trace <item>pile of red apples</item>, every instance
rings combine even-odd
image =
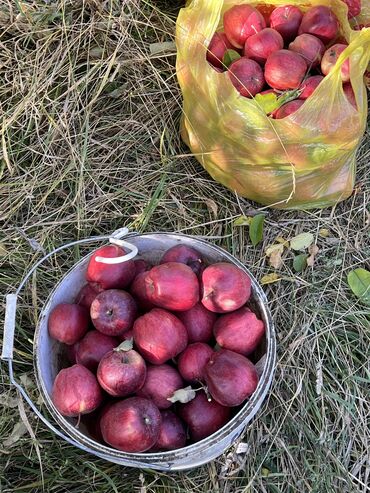
[[[246,3],[232,7],[224,13],[223,22],[224,32],[216,32],[209,45],[207,53],[207,61],[219,72],[227,71],[231,82],[242,96],[250,98],[260,94],[276,93],[277,97],[289,96],[288,101],[269,114],[272,118],[281,119],[297,111],[311,95],[324,78],[330,73],[347,44],[339,35],[339,20],[328,6],[313,6],[303,13],[297,6],[286,5],[275,8],[266,5],[254,7]],[[343,84],[343,90],[350,103],[356,108],[355,96],[350,82],[349,59],[346,59],[341,67],[341,77]],[[233,53],[234,57],[224,58],[229,53]]]
[[[168,451],[181,448],[205,438],[225,425],[255,391],[258,383],[258,374],[255,364],[261,354],[265,331],[264,324],[253,310],[250,278],[245,271],[230,262],[207,264],[198,250],[180,243],[165,252],[157,265],[151,265],[143,259],[131,260],[114,264],[102,263],[98,257],[113,258],[125,255],[124,249],[115,245],[103,246],[90,256],[86,273],[86,282],[72,303],[63,303],[54,307],[48,318],[48,334],[62,344],[68,361],[55,377],[52,392],[52,400],[58,411],[65,417],[78,417],[78,426],[83,425],[95,440],[119,450],[135,453]]]

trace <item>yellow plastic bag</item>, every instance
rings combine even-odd
[[[355,153],[365,129],[367,110],[367,97],[363,76],[370,59],[370,28],[359,31],[352,30],[347,19],[347,6],[338,0],[310,0],[302,5],[296,0],[288,1],[306,11],[312,5],[326,5],[331,7],[340,21],[342,35],[350,45],[341,55],[333,71],[325,77],[312,96],[293,114],[281,120],[274,120],[268,117],[254,99],[241,97],[230,81],[227,73],[217,73],[206,61],[207,47],[215,31],[222,29],[223,13],[235,4],[249,3],[255,6],[266,3],[229,0],[191,0],[180,12],[177,22],[176,38],[177,46],[177,74],[183,97],[182,137],[198,160],[214,179],[240,195],[260,203],[278,208],[301,209],[330,206],[348,197],[353,191],[356,168]],[[358,112],[349,102],[343,92],[340,76],[341,65],[348,56],[350,60],[350,78],[356,99]],[[283,0],[270,0],[265,4],[285,5]]]

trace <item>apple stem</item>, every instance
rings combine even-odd
[[[81,417],[81,413],[78,414],[78,419],[76,424],[75,427],[76,428],[78,429],[80,424]]]

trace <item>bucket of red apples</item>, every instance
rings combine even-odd
[[[232,7],[224,13],[223,22],[224,31],[216,32],[208,46],[207,61],[219,72],[227,71],[231,82],[242,96],[249,98],[260,96],[275,95],[279,106],[268,115],[272,118],[279,119],[284,118],[298,110],[311,95],[323,79],[334,67],[340,55],[347,47],[347,42],[339,37],[339,21],[331,9],[324,5],[313,6],[305,12],[295,5],[272,6],[266,5],[254,7],[248,4],[240,4]],[[343,90],[350,103],[356,108],[355,96],[350,81],[349,58],[341,66],[341,77],[343,84]],[[350,9],[349,15],[357,15]]]
[[[271,385],[276,356],[275,335],[270,312],[262,289],[244,265],[226,251],[201,239],[178,234],[157,233],[126,236],[124,241],[115,238],[91,252],[72,268],[54,289],[43,309],[35,335],[35,360],[39,386],[44,402],[69,441],[81,448],[113,462],[131,466],[170,470],[191,468],[209,461],[223,453],[241,434],[260,407]]]

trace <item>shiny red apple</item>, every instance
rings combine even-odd
[[[133,329],[134,341],[138,350],[147,361],[153,364],[160,365],[173,358],[183,351],[187,345],[188,341],[187,331],[184,325],[176,316],[169,312],[160,308],[156,308],[136,319]]]
[[[58,373],[54,381],[52,391],[52,400],[55,406],[63,416],[74,417],[94,411],[102,403],[102,392],[95,376],[90,370],[79,364],[76,364],[71,367],[63,369]]]
[[[87,331],[90,324],[89,311],[84,307],[76,304],[68,303],[61,303],[54,307],[49,316],[48,321],[48,330],[50,337],[55,339],[68,345],[73,345],[83,337]]]

